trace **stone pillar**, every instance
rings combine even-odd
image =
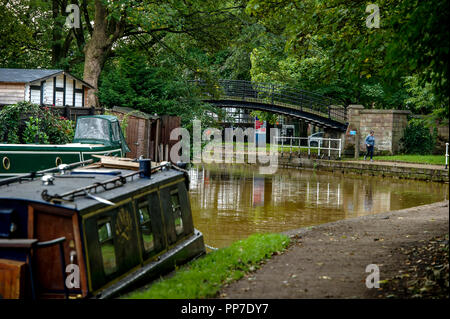
[[[345,134],[345,137],[343,145],[343,152],[347,155],[359,155],[359,149],[357,150],[357,154],[355,154],[355,146],[360,143],[361,134],[360,132],[361,114],[364,110],[364,105],[349,105],[347,108],[347,112],[348,126],[347,130]],[[356,131],[358,135],[350,135],[350,131]]]

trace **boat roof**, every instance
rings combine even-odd
[[[60,173],[54,174],[54,185],[44,185],[39,176],[31,180],[21,180],[23,181],[0,186],[0,200],[35,202],[76,210],[81,213],[100,208],[106,205],[94,199],[84,196],[75,197],[74,202],[66,202],[52,203],[43,199],[42,193],[45,189],[48,195],[60,195],[74,190],[92,185],[96,183],[101,183],[114,178],[136,172],[137,171],[122,169],[108,169],[104,168],[90,171],[84,170],[77,174],[75,169],[63,177]],[[152,173],[151,178],[140,178],[138,174],[129,179],[121,186],[114,188],[105,191],[102,187],[97,187],[97,192],[91,191],[90,194],[107,200],[116,203],[127,198],[132,194],[151,188],[158,187],[181,178],[185,178],[184,173],[174,169],[162,170]],[[118,175],[108,175],[104,172],[112,172]]]
[[[88,118],[99,118],[107,120],[113,122],[117,122],[118,120],[116,116],[112,115],[87,115],[85,116],[78,116],[77,119]]]

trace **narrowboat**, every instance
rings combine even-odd
[[[118,119],[114,116],[108,115],[93,115],[91,116],[81,116],[77,118],[74,138],[72,143],[60,145],[34,144],[0,144],[0,177],[8,177],[39,171],[50,167],[54,167],[64,163],[74,163],[90,159],[94,155],[107,155],[125,157],[125,154],[130,151],[122,133]]]
[[[205,246],[202,233],[194,228],[188,193],[189,177],[186,171],[179,167],[166,162],[150,165],[150,160],[146,159],[134,162],[129,159],[116,166],[102,167],[101,163],[92,164],[92,160],[66,165],[0,181],[0,298],[38,299],[55,298],[113,298],[145,284],[184,263],[205,253]]]

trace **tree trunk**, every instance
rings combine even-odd
[[[116,40],[123,35],[125,23],[111,19],[110,21],[106,20],[108,15],[107,8],[103,5],[101,0],[95,0],[95,14],[94,25],[92,35],[85,48],[85,60],[83,80],[93,86],[95,90],[89,90],[87,97],[87,106],[89,107],[93,106],[98,107],[99,103],[97,94],[98,90],[98,83],[99,77],[113,45]]]

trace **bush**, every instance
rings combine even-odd
[[[41,122],[40,118],[31,117],[30,116],[29,121],[24,122],[26,126],[22,136],[23,138],[23,142],[27,144],[31,144],[35,143],[42,144],[47,144],[49,140],[48,135],[44,132],[40,130]]]
[[[401,141],[403,145],[403,150],[405,154],[419,154],[423,155],[432,154],[436,141],[437,135],[437,131],[435,127],[431,135],[430,130],[425,121],[421,119],[412,119],[408,122],[408,126],[405,128],[404,135]]]
[[[38,105],[27,102],[20,102],[16,104],[5,106],[0,112],[0,143],[24,143],[28,144],[32,143],[51,144],[64,144],[72,141],[74,134],[74,125],[73,121],[68,120],[63,117],[58,116],[53,113],[50,108],[46,107],[42,108]],[[24,121],[24,116],[30,117]]]

